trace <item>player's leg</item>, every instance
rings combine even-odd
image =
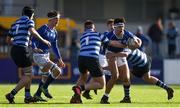
[[[130,86],[128,87],[124,85],[123,84],[124,94],[124,98],[119,102],[122,103],[131,103],[131,99],[129,95],[129,90]],[[130,79],[131,81],[134,77],[134,76],[130,71]],[[120,79],[122,79],[121,76]]]
[[[42,70],[42,72],[49,72],[50,70],[51,73],[48,77],[44,84],[41,86],[41,89],[45,96],[49,98],[53,98],[51,94],[49,93],[47,87],[48,89],[48,87],[54,80],[58,78],[58,77],[61,73],[61,69],[56,65],[58,64],[56,64],[51,61],[50,61],[45,65],[44,66]]]
[[[110,60],[109,58],[108,65],[109,63],[109,68],[111,73],[111,77],[107,83],[106,86],[105,93],[101,99],[101,102],[99,103],[105,104],[109,104],[108,100],[109,98],[109,94],[111,91],[114,85],[119,77],[119,74],[117,64],[116,58],[111,58]]]
[[[107,62],[107,59],[106,56],[101,54],[99,55],[99,62],[101,67],[103,68],[103,73],[105,75],[105,80],[106,80],[106,82],[108,82],[111,77],[111,72],[107,70],[110,70],[108,69],[108,62]],[[84,93],[81,95],[87,99],[92,99],[91,95],[90,95],[90,90],[85,90]],[[97,95],[97,90],[94,90],[94,92]],[[107,84],[107,83],[106,83]]]
[[[122,81],[124,90],[124,99],[119,102],[121,103],[131,103],[130,96],[130,73],[126,58],[124,57],[118,57],[118,67],[120,79]]]
[[[149,72],[144,74],[142,78],[143,78],[143,80],[151,84],[154,84],[166,90],[168,95],[168,100],[173,98],[173,96],[174,90],[166,84],[157,78],[153,76],[150,75],[150,70]]]
[[[50,54],[33,54],[33,59],[36,64],[41,68],[42,73],[43,77],[42,75],[42,80],[39,85],[39,88],[38,88],[36,97],[42,98],[40,96],[41,90],[45,95],[46,97],[51,98],[52,98],[52,95],[49,93],[47,87],[48,89],[49,84],[53,82],[53,80],[54,80],[60,75],[61,71],[61,70],[56,64],[51,61],[50,62],[49,55]],[[50,72],[52,73],[49,73]]]
[[[89,64],[90,63],[85,60],[88,58],[83,57],[79,57],[78,60],[78,64],[80,75],[75,86],[72,87],[72,89],[74,93],[71,99],[70,98],[70,103],[82,103],[81,96],[81,89],[84,89],[84,86],[86,82],[89,75],[88,72],[87,68],[85,64]]]
[[[41,97],[41,93],[42,93],[41,89],[41,85],[42,87],[43,85],[46,81],[48,77],[50,74],[50,72],[44,72],[46,73],[41,73],[41,82],[40,80],[38,88],[35,94],[34,95],[34,99],[35,97],[36,101],[42,101],[46,102],[46,100]]]
[[[129,69],[127,65],[121,65],[123,66],[119,67],[119,70],[121,78],[120,79],[122,80],[123,84],[124,92],[124,96],[123,100],[120,101],[120,103],[131,103],[130,92],[130,76]]]
[[[29,89],[27,93],[29,94],[28,96],[30,96],[30,90],[31,78],[32,67],[31,64],[32,66],[31,62],[29,52],[26,48],[19,47],[17,46],[13,46],[11,50],[11,56],[13,60],[18,67],[21,67],[23,74],[21,78],[16,86],[10,93],[6,94],[6,98],[9,102],[10,103],[15,103],[14,101],[14,97],[17,93],[20,90],[24,87],[27,86],[28,90]]]

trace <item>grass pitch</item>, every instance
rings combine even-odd
[[[16,85],[5,84],[1,84],[0,87],[0,108],[3,107],[77,107],[87,107],[91,108],[98,107],[100,108],[105,107],[180,107],[180,86],[171,86],[174,90],[174,98],[171,100],[167,100],[167,96],[166,91],[156,86],[150,85],[132,85],[131,88],[131,99],[132,103],[119,103],[119,102],[123,97],[124,95],[122,85],[116,85],[113,89],[110,95],[109,102],[110,100],[111,104],[101,104],[99,103],[102,96],[104,92],[104,90],[100,90],[98,91],[98,95],[95,95],[92,90],[91,92],[92,97],[93,95],[93,100],[86,100],[86,99],[82,97],[83,103],[84,104],[69,104],[70,99],[73,94],[72,90],[71,89],[73,85],[61,85],[63,84],[51,85],[49,88],[49,90],[53,96],[53,99],[48,99],[44,97],[44,96],[42,97],[48,100],[48,102],[41,102],[30,104],[24,104],[24,89],[22,90],[16,95],[15,100],[16,104],[8,104],[8,101],[6,100],[4,95],[14,88],[15,86]],[[34,93],[37,89],[38,85],[32,85],[31,90],[32,96]]]

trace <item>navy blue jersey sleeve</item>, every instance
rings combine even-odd
[[[107,47],[110,41],[109,40],[105,34],[100,34],[101,41],[103,42],[104,47]]]
[[[33,49],[37,48],[36,43],[37,45],[37,39],[33,37],[32,40],[32,47]]]

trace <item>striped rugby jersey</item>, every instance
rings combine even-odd
[[[90,30],[86,30],[82,35],[80,39],[80,44],[81,46],[79,56],[83,56],[97,58],[98,60],[99,56],[100,49],[102,42],[104,45],[108,45],[109,41],[109,40],[105,35],[101,35],[100,33]]]
[[[147,61],[148,63],[147,59],[147,55],[143,52],[138,49],[136,49],[132,51],[131,50],[127,58],[128,64],[129,62],[131,66],[136,67],[144,67],[142,66],[146,65]]]
[[[34,27],[34,21],[29,19],[29,17],[27,16],[22,16],[13,24],[12,24],[8,34],[10,36],[13,38],[13,45],[16,45],[26,47],[29,45],[30,35],[29,28]]]

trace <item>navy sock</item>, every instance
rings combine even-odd
[[[27,98],[31,97],[30,90],[31,89],[25,89],[25,98]]]
[[[125,98],[130,98],[130,91],[129,88],[130,90],[130,85],[126,86],[127,85],[123,85],[124,89],[124,92]]]
[[[167,88],[169,88],[165,83],[159,80],[158,80],[156,84],[158,86],[162,88],[167,90]]]
[[[47,89],[50,83],[52,83],[52,81],[56,80],[50,75],[49,75],[46,81],[43,86],[43,88]]]
[[[38,96],[42,96],[41,95],[42,92],[40,88],[44,83],[42,81],[40,81],[38,89],[36,92],[37,97]]]
[[[17,92],[14,88],[10,93],[10,94],[13,98],[17,93]]]

